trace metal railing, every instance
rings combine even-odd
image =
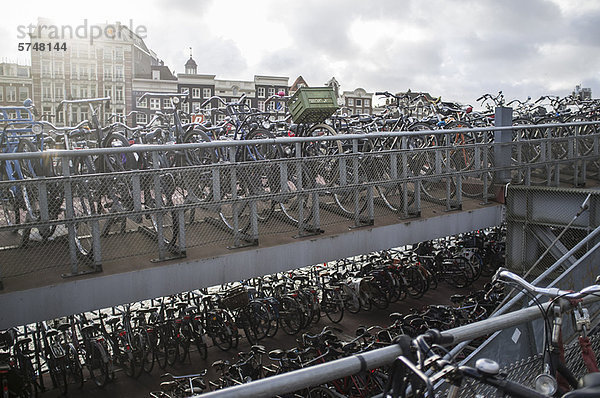
[[[228,388],[202,395],[209,397],[238,397],[242,396],[263,397],[271,397],[300,390],[308,387],[315,386],[358,373],[363,370],[372,369],[391,364],[402,352],[400,346],[391,345],[387,347],[381,348],[314,366]],[[516,326],[542,318],[540,308],[534,306],[520,310],[442,332],[442,336],[451,339],[451,345],[485,336],[500,330]],[[600,297],[589,297],[583,299],[586,304],[599,301]],[[546,309],[550,303],[544,303],[541,308]]]
[[[0,154],[0,167],[19,162],[26,167],[35,161],[27,159],[44,159],[61,176],[19,180],[0,180],[0,279],[50,268],[69,275],[100,271],[103,262],[130,256],[145,255],[159,261],[184,256],[189,248],[216,246],[234,248],[257,244],[262,237],[277,234],[304,236],[321,233],[324,229],[339,225],[370,226],[380,217],[411,218],[433,210],[459,210],[467,199],[486,203],[495,196],[498,183],[558,185],[564,183],[579,185],[600,174],[599,135],[596,131],[597,121],[580,123],[330,136],[283,138],[231,142],[225,141],[172,145],[138,145],[116,148]],[[237,162],[213,162],[217,155],[256,151],[267,151],[274,148],[296,156]],[[214,160],[205,164],[163,168],[160,164],[170,156],[196,159],[203,153]],[[86,165],[121,162],[122,171],[85,175]],[[153,167],[144,171],[129,166],[144,157]]]

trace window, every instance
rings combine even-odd
[[[370,107],[370,101],[369,99],[365,99],[364,102],[364,106],[369,107]]]
[[[145,97],[142,99],[137,101],[136,103],[138,108],[147,108],[147,98]]]
[[[111,80],[112,78],[112,66],[110,65],[104,65],[104,79],[107,80]]]
[[[204,88],[203,91],[203,98],[206,99],[210,98],[212,95],[212,90],[209,88]]]
[[[80,98],[84,99],[89,97],[88,93],[88,89],[87,86],[82,85],[80,88]]]
[[[280,88],[279,87],[278,92],[284,92],[285,94],[286,90],[285,88]]]
[[[150,101],[150,109],[153,110],[159,110],[160,108],[160,99],[158,98],[151,98]]]
[[[352,98],[348,98],[347,101],[347,105],[350,106],[354,106],[354,100]]]
[[[121,65],[115,65],[115,79],[120,80],[124,79],[123,78],[123,66]]]
[[[90,85],[89,88],[89,92],[90,98],[95,98],[97,94],[97,89],[96,85]]]
[[[365,114],[370,114],[370,109],[369,108],[365,108],[364,111]]]
[[[269,88],[268,91],[268,95],[271,96],[275,95],[275,88]]]
[[[50,115],[52,112],[52,108],[48,106],[45,106],[41,109],[43,109],[42,112],[43,115]]]
[[[181,93],[185,94],[189,94],[189,88],[185,87],[182,87],[181,89]]]
[[[43,61],[41,62],[42,72],[42,76],[45,77],[51,77],[51,63],[48,61]]]
[[[49,84],[46,84],[42,85],[42,100],[45,101],[52,101],[52,94],[51,85]],[[7,92],[8,101],[12,102],[16,101],[16,97],[15,99],[11,101],[9,92],[8,94]],[[9,89],[15,89],[14,87],[10,87]]]
[[[192,88],[192,98],[201,98],[201,92],[200,88]]]
[[[87,65],[79,65],[79,78],[87,80],[88,78],[88,69]]]
[[[55,83],[55,100],[59,101],[64,99],[64,85],[62,84]]]
[[[78,77],[78,65],[74,63],[71,63],[71,79],[77,79]]]
[[[362,100],[360,99],[356,99],[356,106],[361,107],[362,105]]]
[[[114,56],[115,60],[123,60],[124,55],[123,52],[123,48],[119,47],[115,47],[114,50]]]
[[[261,100],[259,100],[258,103],[258,110],[262,112],[266,111],[265,110],[265,102]]]
[[[30,77],[29,74],[29,69],[28,67],[24,67],[18,66],[17,69],[17,76],[22,77]]]
[[[139,124],[146,124],[147,122],[147,115],[144,113],[137,113],[136,116],[136,123]]]
[[[170,98],[167,98],[163,99],[163,109],[169,109],[173,108],[173,106],[172,102]]]
[[[193,102],[192,105],[192,113],[198,113],[200,108],[201,103],[199,102]]]
[[[115,100],[118,101],[123,101],[123,87],[121,86],[116,86],[115,89]]]
[[[257,90],[258,93],[258,97],[261,98],[265,98],[265,88],[263,87],[259,87]]]
[[[29,98],[29,88],[27,87],[19,87],[19,101],[23,102],[24,101],[28,98]]]
[[[112,53],[111,49],[107,48],[104,48],[103,53],[103,58],[106,60],[112,60]]]
[[[112,92],[112,86],[109,85],[104,87],[104,96],[112,98],[113,97]]]
[[[8,102],[16,102],[17,100],[16,91],[16,87],[7,87],[6,97]]]
[[[235,96],[239,95],[239,88],[236,86],[234,86],[232,90],[232,95]]]
[[[61,61],[59,61],[54,63],[54,77],[56,77],[60,78],[64,77],[64,73],[63,62]]]
[[[181,108],[182,112],[187,113],[189,113],[189,103],[185,102],[181,103]]]
[[[0,102],[4,100],[4,91],[3,87],[0,86]]]
[[[160,80],[160,71],[158,70],[153,70],[152,73],[152,79],[155,80]]]

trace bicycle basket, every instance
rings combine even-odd
[[[318,123],[322,122],[334,113],[338,109],[336,96],[332,87],[300,87],[292,97],[289,104],[289,108],[292,118],[295,123]]]
[[[221,300],[221,307],[226,309],[231,310],[237,309],[248,305],[249,301],[248,293],[245,287],[241,286],[229,290],[224,293]]]

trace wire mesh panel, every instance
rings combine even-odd
[[[542,355],[540,354],[521,360],[517,361],[502,369],[501,372],[506,375],[507,379],[524,385],[530,388],[535,388],[534,379],[543,372],[543,364]],[[465,379],[461,386],[459,397],[468,398],[472,398],[502,396],[495,388],[478,382],[471,379]],[[573,374],[577,378],[584,376],[587,372],[583,359],[580,346],[577,341],[565,347],[565,362],[568,368]],[[600,336],[596,334],[590,337],[591,346],[596,356],[600,355]],[[436,397],[445,397],[447,394],[447,389],[442,389],[436,392]]]
[[[399,222],[403,219],[436,215],[441,211],[460,210],[467,199],[485,203],[497,195],[496,173],[508,171],[514,184],[574,184],[589,180],[598,169],[598,134],[594,126],[532,126],[513,132],[515,141],[501,144],[511,148],[507,151],[497,151],[489,130],[462,129],[447,131],[334,136],[323,126],[324,132],[303,138],[271,141],[233,142],[218,148],[208,148],[209,143],[189,144],[182,150],[175,146],[146,147],[60,153],[53,161],[56,177],[0,181],[0,252],[4,260],[0,266],[0,279],[54,267],[70,275],[101,269],[103,263],[136,255],[142,263],[182,256],[193,247],[196,256],[210,255],[220,248],[235,248],[259,244],[261,237],[280,235],[292,238],[368,225],[378,222]],[[551,224],[544,235],[530,229],[521,231],[520,239],[538,239],[543,244],[562,224]],[[567,250],[579,237],[576,233],[568,233],[560,240]],[[39,259],[23,262],[20,253],[26,249],[39,254]],[[5,165],[27,164],[25,159],[17,161],[4,159]],[[497,153],[505,153],[511,158],[498,164]],[[553,211],[548,201],[547,211],[559,213],[560,202]],[[135,164],[145,165],[143,170],[137,170]]]

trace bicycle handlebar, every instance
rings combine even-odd
[[[47,121],[38,121],[37,123],[48,126],[52,129],[58,131],[62,131],[75,130],[79,129],[85,125],[85,124],[89,124],[89,120],[83,120],[83,121],[76,125],[77,126],[72,126],[58,127],[52,124],[51,122]]]
[[[574,292],[566,290],[562,290],[557,288],[543,288],[532,285],[518,275],[504,268],[500,268],[493,277],[493,281],[506,281],[515,282],[524,289],[532,293],[540,294],[552,298],[562,297],[568,299],[579,299],[591,294],[596,294],[600,293],[600,285],[593,285],[583,288],[578,292]]]

